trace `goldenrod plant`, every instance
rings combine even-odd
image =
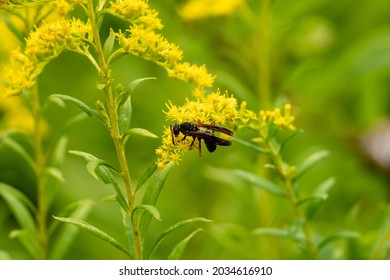
[[[315,169],[332,158],[330,149],[293,146],[307,135],[303,131],[307,112],[301,107],[302,99],[278,84],[286,74],[273,75],[288,54],[277,54],[286,29],[284,21],[276,17],[277,12],[290,6],[285,2],[231,0],[227,1],[191,0],[172,6],[157,1],[137,0],[68,0],[52,1],[25,0],[21,1],[0,1],[1,16],[7,29],[19,40],[10,57],[3,72],[0,108],[1,147],[21,159],[28,168],[21,176],[28,177],[32,173],[35,194],[5,182],[0,184],[0,196],[15,219],[18,229],[11,231],[10,236],[19,240],[26,252],[24,258],[45,259],[66,259],[79,232],[88,233],[101,239],[91,238],[92,242],[104,242],[118,254],[114,258],[142,259],[165,258],[171,259],[190,258],[302,258],[309,259],[348,258],[348,251],[339,249],[357,244],[354,248],[366,248],[361,258],[386,258],[389,239],[388,212],[380,228],[367,241],[353,222],[358,211],[351,211],[349,225],[335,224],[330,231],[324,225],[324,209],[329,210],[330,192],[338,182],[337,176],[326,170],[317,179]],[[81,59],[93,80],[89,94],[83,93],[84,83],[74,78],[74,92],[59,93],[55,84],[46,89],[44,78],[63,56]],[[97,202],[74,166],[67,169],[65,157],[84,163],[92,186],[108,185],[111,194],[102,200],[105,206],[114,205],[114,215],[106,226],[90,218]],[[69,179],[78,182],[89,199],[71,203],[62,210],[55,202],[58,185],[66,185]],[[93,139],[86,133],[89,149],[69,147],[72,131],[86,122],[96,122],[103,132]],[[178,30],[188,28],[192,33],[203,24],[211,28],[204,32],[216,49],[202,46],[202,35],[180,37]],[[69,114],[74,109],[83,111],[67,121],[51,118],[50,113],[55,110],[56,116]],[[195,51],[189,61],[182,50],[189,41]],[[147,85],[154,96],[139,98],[139,92]],[[179,82],[179,89],[162,86],[165,79]],[[0,247],[0,258],[12,258],[13,254]],[[103,156],[92,150],[97,146],[109,151]],[[173,180],[174,190],[165,187],[168,176]],[[286,14],[292,17],[303,8],[298,4],[296,9]],[[190,193],[190,201],[179,199],[183,192]],[[126,64],[132,64],[131,73],[121,71]],[[165,9],[177,14],[171,18],[164,16]],[[68,67],[63,67],[60,78],[66,78]],[[290,82],[304,70],[298,68]],[[226,24],[226,31],[218,22],[222,18]],[[331,44],[330,39],[323,44],[321,51]],[[159,112],[149,116],[150,106]],[[295,159],[290,149],[303,156]],[[148,141],[154,141],[154,147],[143,145]],[[143,63],[151,65],[147,72],[142,67]],[[198,235],[203,229],[199,225],[206,226],[205,234]],[[204,48],[204,58],[196,51]],[[217,204],[229,196],[230,202]],[[195,211],[186,209],[199,204]],[[70,59],[64,66],[70,66],[74,61]],[[187,187],[196,185],[197,191]]]
[[[77,105],[90,117],[95,117],[104,125],[113,141],[119,164],[119,168],[86,152],[76,151],[70,152],[87,160],[87,169],[95,178],[113,186],[116,193],[115,198],[122,211],[124,229],[129,244],[123,245],[103,231],[81,219],[86,214],[67,217],[54,216],[56,220],[75,225],[88,231],[116,247],[132,259],[142,259],[151,257],[156,247],[167,234],[189,223],[210,221],[203,218],[193,218],[177,223],[162,234],[150,252],[144,252],[144,236],[152,216],[159,221],[160,215],[155,205],[171,167],[169,163],[155,173],[156,166],[154,162],[137,184],[133,186],[125,153],[127,140],[134,135],[156,138],[158,137],[144,128],[135,128],[131,126],[132,105],[131,96],[139,83],[152,78],[141,78],[128,85],[116,84],[112,77],[111,63],[126,54],[132,54],[153,62],[167,70],[169,76],[194,85],[194,92],[201,92],[212,85],[214,77],[207,73],[205,66],[198,66],[183,62],[180,48],[155,31],[163,28],[156,11],[150,8],[146,1],[100,1],[96,3],[92,1],[52,1],[52,10],[60,10],[58,18],[51,20],[41,20],[36,23],[36,27],[29,33],[24,46],[13,52],[4,96],[24,96],[34,118],[35,159],[31,158],[23,148],[9,137],[4,142],[24,157],[36,172],[38,191],[37,230],[34,221],[30,214],[29,206],[33,205],[25,196],[9,186],[3,185],[3,194],[18,220],[21,227],[19,237],[34,258],[60,258],[58,250],[65,250],[70,240],[65,231],[59,234],[60,238],[54,245],[54,252],[50,252],[48,246],[48,234],[52,231],[46,227],[47,212],[46,197],[47,180],[43,175],[63,179],[62,173],[54,166],[49,165],[48,161],[52,153],[57,156],[56,149],[50,150],[47,156],[42,149],[43,125],[43,113],[50,102],[63,106],[65,101]],[[96,88],[104,93],[105,101],[96,100],[96,110],[76,98],[68,95],[54,94],[42,105],[37,92],[38,79],[48,63],[65,51],[77,53],[87,58],[96,70],[100,78]],[[111,15],[127,23],[129,27],[124,30],[110,30],[107,38],[103,42],[100,33],[103,20],[106,15]],[[46,1],[16,2],[11,1],[3,4],[3,8],[11,11],[31,5],[37,10],[45,9]],[[175,246],[168,258],[179,258],[188,242],[201,229],[197,229]],[[67,18],[66,13],[78,7],[88,19]],[[61,153],[65,151],[64,138],[55,137],[60,144]],[[137,192],[149,178],[149,185],[144,193]],[[19,209],[15,209],[11,199],[18,199]],[[61,239],[67,239],[67,244],[63,244]],[[34,242],[28,242],[27,238],[32,238]]]

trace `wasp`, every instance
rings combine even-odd
[[[188,136],[192,137],[193,139],[190,145],[191,150],[196,139],[198,139],[199,145],[199,157],[202,154],[201,149],[201,140],[203,140],[205,144],[207,149],[210,153],[215,151],[218,146],[229,146],[233,143],[231,141],[214,136],[215,131],[231,136],[233,136],[234,132],[226,128],[217,126],[214,125],[214,121],[211,125],[203,124],[199,122],[185,122],[180,124],[176,123],[174,125],[170,125],[170,127],[172,138],[172,142],[175,146],[175,141],[174,137],[179,136],[180,132],[185,136],[180,140],[183,141]]]

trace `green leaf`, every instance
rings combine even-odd
[[[285,197],[285,194],[280,186],[268,180],[250,172],[245,170],[237,169],[233,169],[231,173],[242,179],[266,191],[277,196]]]
[[[21,192],[15,188],[5,184],[0,183],[0,196],[2,196],[4,200],[7,204],[11,211],[15,217],[20,227],[29,231],[35,236],[37,236],[37,231],[34,219],[30,211],[31,210],[34,214],[37,211],[33,203]]]
[[[74,225],[87,231],[99,238],[115,247],[126,254],[127,255],[132,259],[134,259],[134,258],[126,248],[116,240],[112,237],[103,231],[96,227],[82,220],[73,218],[58,217],[52,216],[56,219],[62,222]]]
[[[361,237],[360,233],[354,231],[348,230],[341,230],[343,231],[339,231],[326,238],[319,244],[318,243],[318,248],[321,249],[332,242],[342,239],[357,239]]]
[[[254,230],[253,229],[253,234],[256,235],[263,235],[276,237],[290,239],[296,242],[298,242],[304,244],[305,240],[304,238],[298,236],[298,232],[297,230],[298,228],[290,230],[286,230],[275,228],[258,228]]]
[[[114,171],[118,174],[120,174],[120,172],[110,163],[104,160],[98,159],[97,158],[89,161],[87,165],[87,169],[90,174],[98,180],[100,178],[105,184],[112,183],[114,179],[113,180],[113,176],[111,172],[109,173],[110,175],[108,176],[104,176],[108,174],[105,172],[96,172],[100,170],[99,167],[104,166]]]
[[[116,199],[122,208],[126,211],[128,211],[128,204],[126,199],[121,190],[116,182],[114,177],[108,166],[112,169],[118,172],[109,162],[103,161],[88,153],[80,151],[68,151],[72,154],[78,155],[88,161],[87,167],[88,171],[95,177],[99,178],[106,184],[111,184],[114,188],[116,192]]]
[[[152,164],[145,172],[139,180],[136,186],[136,191],[138,191],[144,184],[153,174],[156,170],[157,169],[157,165],[154,161]]]
[[[309,196],[298,201],[298,205],[301,205],[305,203],[309,203],[308,204],[305,210],[305,216],[307,220],[311,220],[315,215],[320,207],[328,197],[328,192],[335,183],[335,179],[332,177],[333,178],[329,178],[320,184],[315,190],[312,195]]]
[[[52,165],[57,166],[58,166],[62,163],[66,153],[67,145],[67,140],[66,136],[73,127],[83,121],[86,117],[85,113],[81,113],[72,118],[66,122],[53,138],[51,145],[48,152],[49,154],[50,160]]]
[[[129,212],[124,210],[125,209],[121,209],[122,223],[124,228],[124,232],[126,237],[127,244],[127,248],[130,248],[130,251],[131,255],[135,255],[134,248],[133,227],[131,221],[131,219],[129,215]]]
[[[95,116],[97,117],[106,125],[105,121],[97,112],[80,100],[71,96],[60,94],[54,94],[49,97],[52,99],[58,98],[63,100],[68,101],[79,107],[82,110],[90,117]]]
[[[150,258],[153,254],[160,243],[172,232],[186,225],[197,222],[212,222],[214,221],[205,218],[199,217],[195,217],[197,218],[192,218],[185,220],[179,222],[170,227],[161,234],[153,246],[149,254],[148,255],[147,259],[151,259]]]
[[[115,40],[115,34],[113,30],[111,29],[110,28],[110,33],[105,42],[103,48],[103,53],[105,58],[108,59],[111,54],[112,54],[114,46]]]
[[[297,170],[294,180],[297,180],[311,168],[317,163],[326,157],[329,156],[329,151],[321,150],[323,151],[319,151],[315,152],[305,159],[297,168]]]
[[[132,217],[134,217],[134,213],[139,210],[144,210],[153,216],[156,220],[161,221],[161,217],[159,212],[157,208],[155,206],[151,205],[146,205],[142,204],[138,206],[133,210]]]
[[[51,176],[56,179],[60,182],[64,183],[65,181],[65,179],[63,175],[62,171],[57,168],[53,167],[47,167],[46,169],[45,167],[45,172]]]
[[[142,78],[134,80],[126,89],[126,90],[122,96],[120,102],[119,101],[119,106],[123,105],[128,99],[129,98],[131,94],[140,83],[147,80],[154,80],[157,78],[153,77],[145,77],[147,78]]]
[[[155,206],[160,193],[164,185],[173,164],[169,163],[162,169],[158,169],[150,179],[144,195],[142,200],[142,204],[147,205],[151,205]],[[140,229],[141,237],[145,233],[150,223],[151,215],[142,211],[137,211],[134,216],[134,220],[140,225]]]
[[[50,164],[53,166],[58,167],[62,165],[64,161],[66,152],[67,152],[68,142],[68,137],[66,136],[62,136],[53,148],[50,155]]]
[[[234,137],[233,140],[233,142],[236,142],[246,147],[250,148],[255,151],[262,154],[268,154],[269,152],[267,150],[263,149],[256,145],[252,143],[236,137]]]
[[[77,155],[83,158],[88,161],[87,167],[88,171],[91,175],[97,179],[99,178],[106,184],[116,184],[114,177],[112,173],[109,168],[108,168],[104,165],[99,165],[99,164],[101,160],[90,154],[85,152],[79,151],[69,151],[69,153]],[[88,166],[88,165],[91,161],[93,163],[92,164]]]
[[[22,146],[17,142],[11,138],[10,138],[8,134],[4,134],[2,139],[3,145],[4,145],[12,150],[22,158],[34,172],[36,167],[36,166],[34,161],[30,154],[26,151],[24,147]]]
[[[315,189],[314,194],[327,194],[332,187],[333,187],[336,182],[336,179],[334,177],[330,177],[324,181]]]
[[[24,229],[22,230],[15,230],[11,231],[10,235],[10,238],[15,238],[19,240],[22,244],[25,249],[29,252],[34,259],[41,259],[43,256],[43,250],[39,243],[38,239],[34,235],[30,230]]]
[[[118,119],[119,123],[118,125],[121,136],[123,136],[127,130],[129,130],[131,125],[132,109],[131,98],[129,95],[127,99],[122,105],[119,106],[118,111]]]
[[[300,206],[306,203],[308,203],[312,202],[317,203],[319,201],[325,201],[328,197],[328,195],[326,194],[313,194],[309,196],[299,200],[296,203],[297,206]]]
[[[258,228],[254,230],[253,229],[253,234],[258,235],[264,235],[277,237],[284,238],[289,238],[290,236],[290,232],[286,230],[275,228]]]
[[[124,134],[124,136],[131,135],[137,135],[150,138],[159,138],[158,136],[147,130],[142,128],[134,128],[127,130]]]
[[[204,229],[199,228],[194,231],[188,236],[178,243],[174,248],[168,257],[168,260],[178,260],[182,257],[183,253],[189,242],[195,235],[203,230]]]
[[[51,259],[62,259],[65,254],[70,248],[71,245],[75,239],[78,232],[79,231],[77,227],[74,227],[69,224],[63,224],[50,248],[49,257]],[[61,213],[70,212],[70,217],[82,220],[86,218],[89,214],[95,202],[88,200],[84,200],[76,203],[73,203],[64,209]],[[51,235],[59,223],[53,223],[50,229],[48,230]]]

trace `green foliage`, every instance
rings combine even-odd
[[[37,87],[23,92],[20,96],[35,124],[42,123],[26,133],[3,129],[7,104],[0,103],[0,237],[4,241],[0,250],[0,258],[31,259],[121,258],[168,259],[390,259],[390,231],[388,177],[389,169],[378,161],[362,143],[363,135],[371,135],[376,123],[389,118],[390,34],[390,1],[376,0],[369,3],[346,0],[336,2],[322,1],[248,1],[233,14],[184,23],[177,12],[186,1],[148,1],[159,12],[166,37],[181,45],[186,59],[203,64],[216,76],[216,86],[234,96],[256,114],[261,110],[279,107],[287,102],[292,104],[297,131],[282,131],[276,126],[268,126],[264,137],[249,121],[231,125],[236,134],[231,147],[218,147],[214,153],[208,153],[203,144],[202,157],[198,157],[197,145],[182,158],[179,166],[167,165],[164,170],[157,167],[154,151],[160,145],[163,128],[170,127],[162,112],[168,103],[181,104],[190,96],[190,87],[181,81],[165,78],[165,70],[172,76],[172,69],[159,69],[147,58],[130,56],[119,45],[117,29],[127,33],[128,27],[113,12],[106,18],[107,8],[95,7],[96,26],[101,42],[92,41],[93,31],[84,38],[79,52],[60,52],[50,63],[46,61]],[[0,15],[7,30],[19,40],[22,50],[33,26],[40,27],[41,21],[28,22],[21,28],[5,10]],[[4,63],[10,56],[4,43],[0,62]],[[75,17],[89,9],[86,5],[73,10]],[[96,236],[110,246],[96,246]],[[155,52],[161,56],[157,66],[163,63],[166,52]],[[201,235],[198,223],[208,223]],[[378,135],[386,135],[387,129],[383,124]],[[90,234],[78,235],[80,229]]]

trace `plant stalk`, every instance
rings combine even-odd
[[[94,41],[101,71],[100,75],[103,83],[106,85],[105,89],[107,100],[110,123],[108,127],[111,138],[113,139],[117,155],[121,170],[121,174],[124,182],[127,196],[129,210],[128,214],[128,218],[131,219],[131,216],[135,208],[135,193],[132,188],[131,179],[126,157],[125,150],[122,144],[122,139],[119,128],[118,110],[118,105],[112,86],[111,71],[109,65],[106,61],[104,56],[102,44],[100,39],[99,30],[96,19],[92,0],[88,0],[88,11],[93,33]],[[131,220],[134,244],[135,259],[142,260],[142,249],[141,238],[138,225]]]
[[[47,255],[47,217],[46,194],[46,189],[45,185],[43,181],[43,173],[45,165],[45,157],[43,152],[42,143],[42,138],[43,138],[41,110],[37,86],[35,86],[32,91],[31,97],[32,105],[32,113],[34,121],[34,139],[35,161],[35,173],[37,188],[37,204],[38,208],[36,220],[37,219],[38,232],[39,240],[41,247],[41,259],[46,259]]]
[[[298,199],[294,190],[292,182],[292,175],[290,169],[289,171],[289,166],[284,163],[278,150],[271,143],[267,142],[268,144],[271,156],[275,164],[277,170],[280,176],[282,177],[286,190],[287,197],[293,207],[296,219],[304,221],[302,227],[306,240],[306,244],[310,253],[311,253],[313,259],[318,260],[320,259],[320,255],[318,249],[314,243],[311,230],[309,225],[301,208],[297,203]]]

